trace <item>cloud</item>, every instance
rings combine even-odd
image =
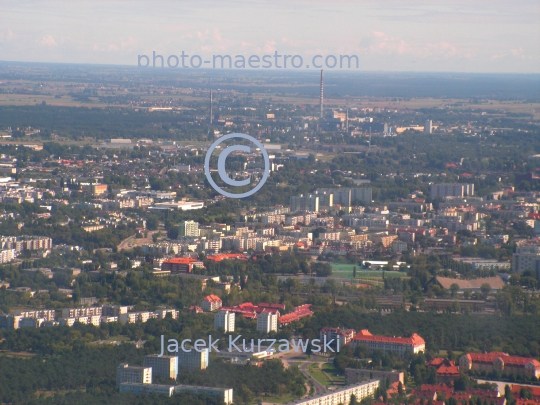
[[[10,29],[7,29],[0,31],[0,42],[6,42],[10,40],[14,37],[13,33]]]
[[[43,37],[40,42],[41,44],[49,47],[53,47],[58,45],[52,35],[48,35]]]

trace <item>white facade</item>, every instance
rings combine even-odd
[[[151,384],[152,382],[152,367],[129,366],[128,364],[120,364],[117,370],[117,386],[123,383],[128,383]]]
[[[235,313],[227,311],[220,311],[215,314],[214,321],[214,328],[217,329],[222,328],[225,333],[234,332],[235,326]]]
[[[257,315],[257,330],[264,333],[268,333],[272,331],[277,332],[278,328],[278,313],[262,312]]]
[[[165,378],[176,379],[178,374],[178,357],[174,356],[164,355],[160,357],[157,355],[147,355],[144,359],[144,367],[152,367],[152,376],[164,376]]]
[[[474,196],[474,184],[448,183],[441,184],[432,184],[430,188],[431,194],[431,198],[442,197],[440,198],[449,197],[457,197]]]
[[[338,390],[326,393],[313,397],[288,402],[283,405],[326,405],[349,404],[351,395],[354,395],[358,403],[364,399],[373,396],[376,390],[379,386],[379,380],[371,380],[369,381],[363,382],[356,384],[347,386]]]

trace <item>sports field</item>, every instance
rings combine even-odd
[[[335,277],[352,278],[353,276],[353,269],[356,265],[347,264],[331,263],[333,276]],[[365,278],[382,278],[383,274],[383,271],[379,270],[370,270],[362,269],[361,266],[357,265],[357,272],[356,276],[360,279]],[[391,271],[384,271],[384,276],[387,277],[407,277],[407,272]]]

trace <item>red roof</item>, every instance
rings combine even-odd
[[[205,297],[204,300],[210,302],[222,302],[222,300],[217,296],[212,294]]]
[[[225,254],[211,255],[207,256],[207,260],[219,262],[223,260],[247,260],[246,256],[242,254],[238,254],[230,253],[229,254]]]
[[[502,352],[490,352],[488,353],[469,353],[465,356],[467,356],[471,362],[486,363],[493,363],[496,359],[500,358],[506,365],[521,366],[525,366],[527,364],[532,362],[537,369],[540,368],[540,362],[533,358],[519,357],[515,356],[511,356],[506,353]]]
[[[200,262],[200,260],[190,257],[181,257],[177,258],[173,258],[165,260],[164,263],[175,264],[191,264],[195,262]]]
[[[352,340],[361,342],[364,341],[374,342],[391,343],[405,345],[413,345],[414,347],[419,346],[425,344],[425,340],[415,333],[411,337],[407,338],[399,337],[393,337],[379,336],[373,335],[367,330],[361,330]]]

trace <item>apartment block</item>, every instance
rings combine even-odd
[[[163,377],[176,380],[178,373],[178,357],[176,356],[164,355],[160,357],[160,356],[156,354],[154,355],[149,355],[145,356],[143,366],[152,368],[152,376],[163,376]]]
[[[186,351],[182,350],[178,351],[178,364],[179,372],[187,371],[202,370],[207,369],[209,362],[209,349],[202,349],[201,351],[197,351],[193,348],[189,351],[190,348],[186,348]]]
[[[474,196],[474,184],[447,183],[443,183],[441,184],[432,184],[430,188],[431,198],[442,197],[440,198],[449,197],[469,197]]]
[[[319,212],[319,196],[312,194],[305,195],[301,194],[300,196],[291,196],[290,199],[291,212],[304,211],[315,212]]]
[[[342,388],[315,396],[291,401],[284,404],[285,405],[326,405],[349,404],[351,396],[353,394],[358,402],[364,399],[373,396],[375,392],[379,387],[379,380],[369,380],[357,384],[346,386]]]
[[[117,371],[117,386],[123,383],[128,383],[151,384],[152,382],[152,368],[150,367],[131,366],[125,363],[118,366]]]
[[[272,331],[277,332],[278,328],[278,323],[279,313],[277,310],[272,312],[263,311],[257,315],[257,330],[264,333],[268,333]]]
[[[223,311],[223,310],[216,313],[214,317],[214,329],[218,329],[222,328],[225,333],[234,332],[235,326],[235,312]]]

